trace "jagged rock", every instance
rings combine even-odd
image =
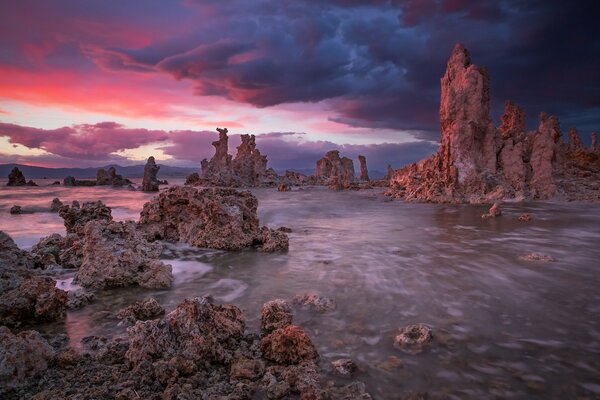
[[[362,181],[370,181],[366,162],[366,157],[362,155],[358,156],[360,167],[360,172],[359,179]]]
[[[318,294],[314,292],[310,292],[303,295],[297,295],[293,298],[292,303],[297,306],[301,307],[305,309],[309,309],[314,310],[320,312],[330,312],[336,310],[336,305],[335,301],[327,297]]]
[[[557,118],[549,116],[545,113],[541,113],[540,118],[540,125],[533,139],[533,145],[530,162],[532,170],[532,175],[530,183],[531,192],[534,198],[541,199],[548,199],[552,197],[556,194],[556,187],[554,175],[554,166],[558,161],[558,142],[560,141],[561,133],[559,122]]]
[[[498,203],[494,203],[487,213],[482,215],[482,219],[494,218],[500,216],[501,214],[500,204]]]
[[[160,182],[158,181],[157,176],[160,166],[156,165],[154,157],[150,156],[148,159],[146,164],[144,168],[144,173],[142,185],[142,190],[148,192],[158,191]]]
[[[59,198],[54,198],[52,201],[50,208],[50,211],[53,212],[59,212],[60,208],[63,206],[63,202],[61,202]]]
[[[27,185],[27,184],[26,180],[22,172],[20,171],[18,167],[14,167],[8,176],[8,181],[7,186],[23,186]]]
[[[526,145],[525,120],[525,115],[522,109],[508,100],[505,104],[505,111],[501,118],[501,125],[499,128],[499,132],[502,139],[502,147],[499,154],[499,163],[504,179],[511,185],[515,192],[521,195],[525,195],[526,186],[527,168],[524,161]]]
[[[570,128],[568,134],[568,151],[573,153],[578,151],[582,151],[584,148],[583,143],[576,129],[577,128]]]
[[[83,288],[67,292],[68,296],[67,308],[72,310],[79,309],[91,303],[95,300],[95,296],[94,292],[88,290]]]
[[[278,185],[277,190],[279,192],[284,192],[291,191],[291,188],[286,184],[282,183]]]
[[[99,199],[97,202],[85,202],[81,208],[78,201],[73,201],[71,206],[65,205],[59,209],[59,216],[64,219],[64,223],[67,233],[81,233],[81,231],[87,222],[94,220],[112,221],[111,208],[103,204]]]
[[[421,353],[428,344],[432,341],[433,337],[431,329],[426,324],[416,324],[412,325],[409,325],[400,329],[394,339],[394,346],[406,353],[411,354],[416,354]]]
[[[20,270],[24,270],[33,268],[33,259],[27,252],[20,249],[9,235],[0,230],[0,272],[6,271],[13,272]],[[2,287],[0,287],[0,292],[2,291]]]
[[[354,382],[343,387],[338,386],[334,386],[329,388],[325,391],[325,397],[329,399],[359,400],[371,400],[372,398],[366,390],[365,384],[361,382]],[[402,400],[407,400],[403,398],[402,398]]]
[[[261,341],[261,348],[265,358],[278,363],[287,364],[298,364],[305,361],[314,361],[319,357],[318,353],[307,334],[298,326],[291,325],[278,329],[268,335],[264,336]]]
[[[285,234],[264,227],[260,229],[257,214],[258,200],[248,191],[237,191],[233,189],[218,188],[200,189],[174,186],[162,192],[151,201],[145,204],[141,213],[139,224],[150,240],[165,240],[173,242],[184,242],[198,247],[231,250],[236,250],[255,245],[262,245],[262,251],[286,250],[289,244]]]
[[[48,185],[50,186],[58,186],[60,185],[60,181],[55,181],[52,183]]]
[[[206,298],[196,298],[185,300],[162,320],[139,321],[132,327],[128,329],[128,333],[130,345],[126,355],[127,360],[135,367],[141,367],[145,361],[154,362],[154,368],[157,369],[157,362],[174,362],[185,365],[192,372],[211,362],[231,362],[235,349],[242,337],[245,327],[245,322],[239,309],[232,305],[219,305],[213,304]]]
[[[167,288],[171,286],[173,279],[171,266],[162,263],[158,259],[162,251],[162,245],[158,243],[149,243],[137,229],[135,222],[113,222],[93,220],[85,225],[82,233],[83,239],[83,259],[80,267],[75,276],[75,281],[83,287],[96,288],[136,285],[148,288]]]
[[[52,348],[44,338],[37,331],[24,331],[14,334],[6,326],[0,326],[0,395],[6,390],[15,388],[31,382],[31,380],[45,371],[54,356],[54,352]]]
[[[293,312],[291,307],[288,302],[282,299],[275,299],[264,304],[261,311],[261,330],[264,335],[269,334],[278,329],[287,327],[293,323]]]
[[[281,178],[281,182],[286,185],[291,186],[301,186],[307,184],[309,181],[309,177],[301,173],[293,171],[286,170],[284,174]]]
[[[3,278],[9,278],[8,280],[3,279],[2,285],[3,289],[0,293],[0,324],[11,326],[19,326],[30,323],[36,323],[53,321],[64,317],[67,300],[68,300],[67,293],[62,290],[56,288],[56,281],[50,277],[21,275],[9,277],[8,273],[2,273]]]
[[[355,362],[351,359],[346,358],[344,359],[339,359],[331,362],[332,367],[335,372],[339,375],[347,377],[351,375],[359,369]]]
[[[100,186],[110,185],[118,187],[128,185],[132,183],[129,179],[123,178],[122,175],[117,174],[115,168],[111,166],[108,170],[100,169],[97,170],[96,180],[96,184]]]
[[[198,173],[195,172],[186,177],[186,181],[185,181],[184,185],[188,186],[192,186],[199,185],[201,180],[200,181],[200,177]]]
[[[134,325],[137,320],[141,320],[142,321],[157,318],[165,313],[164,309],[155,298],[148,298],[137,302],[121,310],[117,314],[117,318],[122,319],[121,324],[130,325]]]
[[[40,240],[37,244],[33,246],[31,250],[36,268],[40,268],[44,269],[48,266],[54,264],[59,265],[63,268],[75,269],[80,267],[83,256],[83,243],[78,234],[72,233],[64,237],[58,234],[53,234]]]
[[[347,189],[351,187],[355,180],[355,175],[354,166],[352,160],[346,157],[340,158],[338,150],[333,150],[326,153],[325,156],[317,161],[316,168],[312,178],[318,184],[327,185],[336,190]]]
[[[79,186],[96,186],[96,181],[94,180],[78,180],[71,176],[68,176],[64,178],[63,183],[64,186],[68,186],[72,187]]]
[[[13,205],[10,209],[10,214],[21,214],[22,212],[22,207],[18,205]]]

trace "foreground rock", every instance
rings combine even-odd
[[[267,157],[261,154],[259,150],[256,146],[256,139],[254,135],[241,135],[241,144],[237,148],[237,153],[234,159],[228,152],[228,129],[217,128],[219,135],[219,139],[211,144],[215,147],[215,155],[208,162],[205,158],[201,163],[201,174],[197,177],[188,177],[186,184],[211,186],[244,187],[272,186],[276,185],[278,181],[278,176],[272,168],[267,169]]]
[[[96,202],[85,202],[81,207],[78,201],[73,201],[71,206],[66,205],[61,207],[59,210],[60,217],[63,218],[67,233],[80,233],[87,222],[100,220],[105,221],[112,221],[111,208],[106,206],[100,200]]]
[[[394,346],[406,353],[411,354],[417,354],[422,352],[425,348],[433,339],[431,328],[424,324],[415,324],[413,325],[409,325],[400,329],[394,338]]]
[[[156,163],[154,157],[150,156],[148,159],[146,164],[144,168],[144,174],[142,184],[142,191],[149,192],[154,192],[159,190],[159,185],[160,183],[157,177],[158,172],[160,168]]]
[[[309,337],[303,329],[298,326],[291,325],[278,329],[263,337],[261,343],[261,347],[264,357],[272,361],[285,364],[300,364],[301,362],[317,360],[319,356],[317,351]]]
[[[41,374],[46,370],[54,355],[54,351],[38,332],[34,331],[25,331],[14,334],[5,326],[0,326],[0,395],[5,390],[14,388],[29,383],[32,379]]]
[[[474,203],[492,202],[503,199],[547,199],[556,197],[568,200],[600,200],[600,160],[592,149],[584,149],[576,130],[571,131],[568,145],[561,141],[561,129],[557,118],[541,113],[538,130],[532,134],[525,134],[525,113],[517,106],[507,101],[500,128],[495,129],[490,118],[489,80],[486,70],[471,63],[470,55],[462,45],[456,45],[448,62],[447,69],[441,83],[441,99],[440,110],[441,140],[438,152],[429,158],[396,171],[390,181],[389,195],[412,201],[451,203],[469,202]]]
[[[286,234],[282,232],[259,226],[257,215],[258,200],[248,191],[237,191],[233,189],[198,189],[191,187],[171,187],[144,205],[139,222],[140,228],[150,240],[165,240],[173,242],[184,242],[198,247],[228,250],[237,250],[256,245],[262,250],[267,251],[287,250],[290,245]]]
[[[83,259],[80,267],[75,277],[75,281],[83,287],[94,288],[99,288],[138,285],[147,288],[167,288],[171,286],[173,279],[171,266],[165,264],[158,260],[162,250],[162,245],[158,243],[149,243],[138,230],[135,222],[113,222],[93,220],[86,224],[82,231],[83,241]]]
[[[113,185],[111,186],[119,187],[128,185],[132,183],[129,179],[123,178],[123,176],[116,173],[116,169],[112,166],[107,169],[109,170],[99,169],[97,171],[96,180],[96,184],[99,186]]]
[[[282,299],[275,299],[264,304],[261,311],[261,332],[265,335],[267,335],[278,329],[284,328],[292,324],[293,320],[293,312],[289,303]]]

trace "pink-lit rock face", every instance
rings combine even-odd
[[[154,157],[150,156],[148,159],[146,164],[144,168],[144,174],[142,184],[142,190],[148,192],[153,192],[159,190],[159,182],[157,178],[157,175],[160,168],[156,163]]]
[[[359,154],[358,158],[360,166],[360,172],[359,179],[362,181],[370,181],[368,173],[366,158],[365,156]]]
[[[340,157],[338,150],[333,150],[326,153],[324,157],[318,160],[316,164],[316,169],[312,177],[312,183],[324,185],[328,185],[332,188],[339,189],[347,189],[355,182],[355,173],[353,161],[346,157]]]
[[[197,180],[195,177],[189,180],[189,184],[194,185],[224,186],[233,187],[248,187],[271,186],[275,185],[278,181],[278,177],[276,173],[273,169],[267,167],[267,157],[261,154],[259,150],[256,146],[256,139],[254,135],[241,135],[241,143],[237,148],[237,152],[235,158],[228,154],[228,129],[217,128],[219,135],[219,139],[211,144],[215,147],[215,154],[210,161],[202,160],[201,165],[201,173]]]
[[[548,199],[556,197],[571,200],[600,200],[600,163],[596,149],[597,142],[589,149],[584,149],[580,138],[575,129],[570,130],[568,145],[562,142],[560,124],[557,118],[541,112],[539,127],[535,133],[525,134],[525,114],[519,107],[507,100],[499,129],[494,127],[489,116],[490,108],[489,84],[487,72],[471,63],[469,53],[460,43],[454,49],[441,82],[441,101],[440,108],[441,142],[438,152],[429,158],[396,171],[391,178],[388,194],[411,201],[454,203],[466,202],[479,203],[511,198],[522,199]]]

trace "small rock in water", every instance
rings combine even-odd
[[[432,341],[433,337],[431,329],[426,324],[419,324],[409,325],[400,329],[394,340],[394,346],[406,353],[415,355],[422,352],[427,345]]]
[[[358,370],[358,367],[354,361],[350,359],[338,359],[331,363],[334,371],[339,375],[347,377],[351,375]]]
[[[527,255],[519,257],[519,259],[526,261],[532,261],[549,262],[553,262],[557,260],[551,256],[539,253],[531,253]]]
[[[277,229],[277,231],[278,231],[286,233],[291,233],[292,231],[292,229],[288,227],[282,226]]]
[[[399,358],[395,356],[389,356],[384,360],[375,365],[377,366],[376,367],[385,371],[390,372],[394,370],[402,368],[404,365],[403,361]]]
[[[277,188],[278,192],[284,192],[291,191],[291,188],[286,184],[283,183],[279,184]]]
[[[296,295],[292,301],[294,305],[302,307],[304,309],[310,309],[315,310],[319,312],[328,312],[336,310],[336,305],[335,301],[327,297],[318,294],[313,292],[302,295]]]
[[[501,211],[499,203],[494,203],[492,207],[489,210],[487,214],[483,214],[482,217],[482,219],[494,218],[499,216],[501,215]]]
[[[135,303],[121,310],[117,314],[117,318],[122,320],[120,324],[129,325],[134,325],[137,320],[145,320],[154,319],[165,313],[164,309],[155,298],[150,297]]]
[[[530,214],[525,213],[518,217],[519,222],[520,221],[527,222],[530,222],[532,218]]]
[[[13,205],[10,210],[10,214],[21,214],[22,212],[22,207],[18,205]]]
[[[318,353],[311,340],[302,328],[298,326],[291,325],[284,328],[279,329],[264,337],[261,341],[261,347],[264,358],[273,361],[284,364],[298,364],[302,362],[315,360],[319,357]]]
[[[276,299],[268,302],[263,305],[261,313],[261,330],[264,334],[268,334],[278,329],[291,325],[293,321],[293,316],[292,309],[288,302],[282,299]]]

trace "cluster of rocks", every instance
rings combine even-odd
[[[101,168],[97,170],[96,179],[96,185],[100,186],[111,185],[117,187],[128,185],[132,183],[129,179],[123,178],[123,176],[116,173],[115,167],[111,166],[106,170]]]
[[[471,63],[469,52],[459,43],[454,49],[441,82],[441,102],[440,107],[441,141],[438,152],[429,158],[397,170],[391,178],[388,194],[410,201],[441,202],[466,202],[479,203],[511,198],[518,199],[547,199],[557,197],[572,200],[600,200],[600,161],[597,140],[590,149],[583,148],[580,137],[574,129],[570,130],[568,143],[562,143],[560,125],[557,118],[542,113],[537,131],[529,134],[525,133],[525,116],[522,109],[507,100],[499,129],[494,126],[489,116],[490,112],[489,80],[486,70]]]
[[[305,399],[371,399],[363,383],[357,382],[342,386],[329,382],[323,384],[317,363],[319,355],[310,338],[302,328],[292,324],[293,318],[290,307],[281,300],[270,301],[263,306],[261,321],[262,330],[260,335],[246,332],[245,318],[236,306],[215,304],[208,298],[185,299],[177,308],[161,319],[144,319],[158,317],[156,307],[152,306],[150,315],[142,312],[139,319],[136,311],[124,312],[135,322],[127,331],[127,338],[110,340],[100,337],[87,337],[82,339],[82,350],[49,344],[37,331],[25,331],[15,334],[5,327],[0,327],[0,359],[11,361],[0,370],[0,392],[11,398],[29,398],[44,399],[81,397],[126,399],[227,398],[247,399],[256,397],[274,399],[299,397]],[[340,363],[340,368],[353,369],[351,365]]]
[[[333,189],[337,190],[348,189],[356,185],[356,179],[353,161],[349,158],[345,157],[340,157],[338,150],[333,150],[326,153],[324,157],[318,160],[316,164],[316,168],[312,178],[313,183],[316,184],[326,185]]]
[[[25,177],[18,167],[14,167],[8,176],[8,181],[7,186],[38,186],[36,183],[31,180],[27,181]]]

